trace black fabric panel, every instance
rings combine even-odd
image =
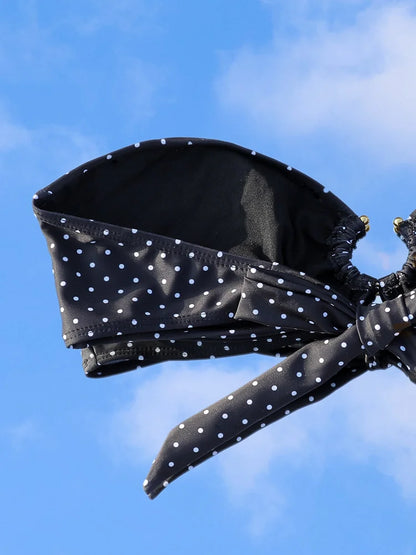
[[[278,162],[243,148],[217,141],[199,140],[168,139],[162,149],[160,141],[148,141],[135,149],[130,147],[89,163],[87,172],[81,167],[53,184],[54,194],[48,201],[47,209],[86,218],[176,238],[195,244],[259,260],[277,261],[316,277],[329,275],[333,269],[329,266],[327,240],[336,224],[343,218],[354,213],[330,193],[324,193],[321,186],[308,177]]]

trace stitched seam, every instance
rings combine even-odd
[[[241,258],[225,251],[222,258],[217,256],[218,250],[212,249],[213,253],[201,251],[200,246],[189,243],[185,246],[182,241],[180,245],[172,244],[176,239],[164,238],[161,236],[156,236],[149,232],[138,230],[137,234],[132,234],[127,229],[120,232],[109,230],[109,234],[105,236],[105,242],[117,243],[122,241],[130,246],[141,246],[149,248],[153,247],[157,250],[170,254],[187,255],[191,252],[194,252],[197,261],[214,263],[218,267],[229,269],[231,265],[235,265],[237,271],[245,271],[250,264],[259,262],[254,259],[241,260]],[[46,216],[36,209],[38,217],[43,222],[58,228],[68,231],[80,232],[88,234],[99,240],[103,239],[101,232],[109,226],[113,226],[115,224],[100,224],[92,225],[81,222],[78,226],[66,223],[60,223],[60,216]],[[146,246],[147,239],[152,241],[151,247]],[[262,261],[265,265],[272,264],[268,261]],[[73,216],[67,216],[69,219]]]

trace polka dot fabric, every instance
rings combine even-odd
[[[288,323],[283,330],[285,334],[309,330],[309,333],[316,334],[315,339],[260,376],[226,397],[185,421],[171,431],[153,465],[144,485],[146,491],[152,499],[174,479],[224,449],[299,408],[319,400],[369,368],[386,367],[394,364],[403,370],[412,380],[416,382],[416,347],[411,329],[413,316],[416,312],[416,297],[415,290],[379,305],[359,306],[357,321],[348,303],[323,285],[311,282],[308,278],[284,272],[276,275],[256,268],[254,281],[251,272],[236,316],[263,321],[267,322],[271,315],[267,304],[272,298],[279,307],[289,291],[291,303],[285,303]],[[330,335],[340,334],[326,339],[317,338]],[[300,307],[304,308],[300,313],[304,318],[297,317]],[[273,315],[278,322],[282,313]]]
[[[365,234],[365,224],[342,202],[304,174],[251,150],[218,141],[182,138],[137,143],[82,165],[36,194],[33,203],[52,258],[65,344],[82,350],[83,367],[88,377],[103,377],[168,360],[210,359],[253,352],[288,358],[230,395],[178,425],[169,435],[143,486],[151,499],[184,472],[276,420],[321,399],[365,371],[395,364],[414,380],[416,350],[412,336],[415,292],[411,291],[379,305],[366,306],[374,297],[375,279],[360,273],[349,261],[357,240]]]

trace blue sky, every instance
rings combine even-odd
[[[246,440],[177,481],[151,503],[140,486],[166,433],[176,422],[267,369],[275,361],[256,355],[215,362],[168,363],[102,381],[84,378],[79,352],[66,350],[61,338],[59,313],[46,245],[30,207],[32,194],[78,164],[136,141],[171,136],[197,136],[229,140],[277,158],[312,176],[343,199],[356,213],[369,215],[372,229],[359,246],[353,259],[361,270],[379,277],[401,267],[406,251],[391,229],[395,216],[407,217],[416,206],[413,196],[416,179],[416,1],[323,0],[212,0],[205,2],[186,0],[75,0],[71,2],[40,0],[0,1],[0,167],[2,251],[2,374],[0,393],[0,553],[7,555],[138,554],[245,553],[323,554],[346,553],[415,555],[416,551],[416,388],[396,370],[371,372],[319,404],[303,410]]]

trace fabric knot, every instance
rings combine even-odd
[[[401,295],[392,300],[366,307],[360,306],[358,310],[356,322],[357,331],[364,349],[369,356],[373,357],[388,347],[396,336],[400,335],[401,332],[412,325],[413,315],[416,309],[416,305],[414,301],[415,296],[413,292],[406,295]]]

